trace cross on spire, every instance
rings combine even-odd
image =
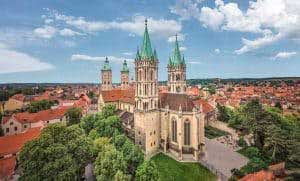
[[[145,25],[147,28],[147,24],[148,20],[146,18],[145,20]]]

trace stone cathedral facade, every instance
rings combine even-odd
[[[110,66],[105,61],[102,71],[102,82],[99,103],[100,110],[106,104],[115,104],[118,109],[129,112],[133,116],[132,125],[127,127],[132,134],[134,142],[142,147],[147,158],[160,151],[169,153],[181,159],[186,155],[190,155],[197,161],[200,155],[205,152],[204,125],[204,117],[206,116],[203,111],[201,101],[197,101],[186,94],[187,85],[186,84],[186,66],[184,58],[181,54],[176,36],[175,46],[174,50],[169,59],[167,68],[168,78],[168,93],[159,93],[158,80],[158,70],[159,62],[156,50],[152,50],[148,29],[146,20],[142,46],[137,51],[134,63],[135,67],[135,83],[132,91],[128,85],[129,80],[129,70],[123,71],[124,67],[124,63],[121,73],[121,89],[111,89],[111,79],[104,75],[111,75]],[[133,106],[128,109],[124,110],[124,104]],[[124,76],[123,73],[128,73]]]

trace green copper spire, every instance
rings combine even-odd
[[[185,59],[183,54],[182,60],[182,64],[185,64]]]
[[[174,53],[171,57],[171,63],[169,60],[169,64],[172,65],[176,65],[185,64],[185,61],[183,56],[181,59],[181,56],[178,42],[177,38],[177,34],[176,33],[175,46]]]
[[[137,48],[137,51],[135,59],[137,61],[139,61],[141,58],[139,51],[139,48]]]
[[[105,70],[103,71],[107,70],[111,70],[111,68],[109,64],[108,57],[106,57],[106,59],[102,68],[102,70]]]
[[[147,18],[145,21],[145,29],[143,38],[143,42],[141,50],[141,57],[142,59],[146,58],[151,59],[152,55],[153,57],[152,51],[150,39],[147,26]]]
[[[126,60],[124,60],[123,65],[121,72],[129,72],[129,68],[128,68]]]

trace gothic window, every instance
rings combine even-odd
[[[177,122],[174,118],[172,121],[172,140],[173,142],[177,142]]]
[[[150,80],[153,81],[154,79],[154,74],[152,69],[150,72]]]
[[[179,81],[180,79],[180,75],[178,73],[176,76],[176,81]]]
[[[179,86],[176,87],[176,92],[179,93],[180,93],[180,89],[181,90]]]
[[[184,123],[184,145],[190,145],[190,121],[188,120],[187,119]]]

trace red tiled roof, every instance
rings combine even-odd
[[[16,158],[15,156],[11,156],[13,157],[5,158],[0,160],[0,180],[5,178],[9,178],[13,175],[15,166],[16,164]]]
[[[190,95],[196,96],[200,95],[200,89],[197,87],[192,87],[187,89],[187,94]]]
[[[193,107],[194,109],[194,104],[192,99],[186,94],[165,93],[160,93],[159,96],[159,107],[164,108],[168,105],[170,110],[179,110],[180,105],[182,109],[182,111],[192,111]]]
[[[202,99],[198,99],[198,100],[193,101],[195,105],[200,105],[201,103],[203,111],[205,114],[206,114],[210,112],[214,111],[214,109],[212,105],[211,105],[206,101]]]
[[[16,94],[11,97],[11,98],[22,102],[24,101],[25,97],[23,94]]]
[[[245,176],[241,179],[238,181],[271,181],[275,180],[275,177],[273,173],[272,172],[268,172],[268,171],[263,170],[252,174],[249,174]]]
[[[31,123],[35,122],[51,120],[56,119],[63,117],[67,110],[66,106],[65,108],[52,109],[44,110],[40,111],[36,113],[27,113],[29,112],[18,113],[13,115],[16,120],[22,123]]]
[[[114,90],[107,91],[103,91],[101,92],[104,102],[112,102],[119,101],[131,104],[134,104],[135,100],[135,90],[133,89],[128,89],[124,90],[118,89],[112,89]]]
[[[3,156],[16,153],[19,152],[19,151],[26,142],[34,139],[38,137],[39,137],[41,131],[41,127],[35,127],[37,128],[32,128],[23,133],[12,135],[0,137],[0,156]]]

